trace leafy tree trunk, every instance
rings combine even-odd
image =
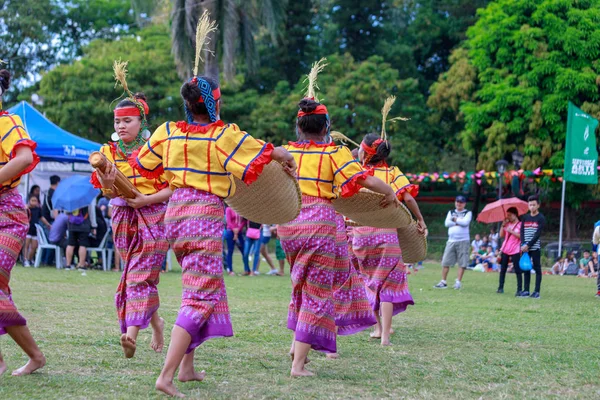
[[[474,221],[477,218],[479,210],[481,194],[481,185],[475,182],[476,186],[475,191],[475,197],[472,212]]]

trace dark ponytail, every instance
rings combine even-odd
[[[312,114],[298,117],[298,127],[302,133],[315,135],[319,135],[322,133],[328,122],[328,117],[324,114]],[[313,112],[321,104],[311,99],[305,98],[299,102],[298,106],[302,112],[307,113]]]
[[[1,69],[3,70],[0,70],[0,86],[2,90],[2,94],[3,93],[9,89],[10,85],[11,75],[9,71],[5,69]]]
[[[376,147],[376,153],[369,159],[368,164],[375,164],[379,163],[383,161],[386,162],[389,156],[391,151],[391,147],[389,141],[383,141]],[[376,140],[381,139],[380,135],[372,133],[365,135],[363,141],[367,146],[371,147]]]

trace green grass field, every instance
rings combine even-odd
[[[208,372],[204,383],[178,384],[180,390],[192,398],[213,399],[494,399],[600,398],[599,359],[600,312],[595,294],[595,280],[544,276],[541,300],[514,299],[515,277],[509,274],[505,295],[496,295],[498,274],[466,272],[463,291],[432,289],[439,279],[439,266],[428,263],[425,269],[408,277],[416,305],[394,319],[393,347],[382,348],[364,332],[354,336],[339,338],[338,347],[341,358],[334,361],[313,353],[310,369],[318,374],[315,378],[289,379],[290,362],[287,355],[292,334],[284,327],[290,291],[289,277],[227,277],[226,281],[235,334],[234,338],[211,340],[197,350],[196,365]],[[119,335],[112,298],[119,279],[118,273],[89,272],[84,276],[77,272],[16,267],[12,279],[14,298],[48,359],[47,367],[32,376],[17,378],[10,376],[10,371],[26,362],[25,356],[7,336],[0,338],[0,346],[10,369],[0,380],[0,399],[107,399],[158,398],[153,388],[165,354],[154,354],[149,347],[150,330],[141,332],[136,357],[130,360],[123,358],[118,339]],[[169,331],[175,319],[180,299],[180,273],[172,272],[161,276],[161,315],[165,318]]]

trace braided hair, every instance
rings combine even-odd
[[[191,79],[183,84],[181,88],[180,93],[184,101],[184,106],[188,122],[191,124],[194,120],[193,115],[207,115],[212,123],[218,121],[217,108],[217,103],[221,98],[214,99],[213,90],[218,89],[219,85],[217,81],[211,78],[204,76],[199,76]]]

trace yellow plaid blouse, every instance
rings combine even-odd
[[[234,124],[224,124],[221,120],[205,126],[192,124],[181,121],[176,123],[169,121],[158,128],[137,155],[137,167],[141,174],[147,177],[152,177],[164,173],[172,189],[189,187],[208,192],[224,198],[235,193],[235,186],[232,175],[248,184],[252,183],[260,174],[264,166],[271,161],[273,145],[254,138]]]
[[[407,192],[414,197],[418,196],[419,189],[418,185],[411,184],[407,177],[400,171],[398,167],[390,167],[385,163],[381,163],[369,168],[369,169],[373,171],[373,175],[391,186],[400,200],[403,200],[403,193]]]
[[[32,141],[27,133],[19,116],[0,111],[0,141],[1,145],[0,158],[0,168],[7,164],[15,155],[15,149],[20,146],[25,146],[30,147],[33,153],[36,147],[36,143]],[[21,176],[32,171],[39,162],[39,158],[34,152],[33,163],[18,175],[6,181],[1,183],[0,192],[13,188],[15,188],[19,185]]]
[[[168,186],[165,175],[161,175],[156,178],[148,179],[143,176],[129,164],[128,160],[118,148],[115,143],[110,143],[102,146],[100,152],[105,155],[108,161],[116,166],[143,195],[150,195],[156,193],[164,188]],[[101,188],[101,185],[97,178],[95,170],[92,177],[92,182],[96,188]]]
[[[302,194],[327,199],[335,199],[340,195],[344,197],[353,196],[360,188],[356,181],[360,178],[364,178],[373,173],[366,170],[356,161],[347,147],[333,144],[322,144],[311,141],[304,142],[291,142],[285,147],[293,156],[298,166],[298,180]]]

